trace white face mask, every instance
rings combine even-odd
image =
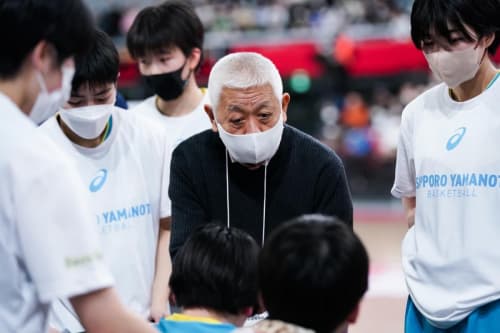
[[[114,108],[114,104],[106,104],[102,105],[94,105],[69,109],[60,109],[59,114],[63,122],[76,134],[82,138],[87,139],[94,139],[100,136],[104,130]]]
[[[221,125],[217,122],[218,132],[220,137],[227,149],[232,159],[242,164],[257,164],[269,161],[274,155],[278,149],[280,144],[284,127],[283,120],[283,115],[280,111],[280,116],[276,124],[271,128],[263,132],[258,132],[249,134],[239,135],[232,134],[225,131]]]
[[[35,124],[39,125],[56,113],[61,106],[69,99],[71,91],[71,85],[75,70],[74,68],[66,67],[62,67],[62,79],[61,88],[50,93],[49,93],[41,72],[37,72],[36,75],[41,90],[34,104],[29,116]]]
[[[485,49],[478,46],[472,46],[466,49],[457,51],[450,51],[442,50],[430,53],[423,53],[433,73],[450,88],[454,88],[465,82],[474,78],[479,69],[481,61],[485,51]]]

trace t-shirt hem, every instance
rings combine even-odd
[[[434,327],[445,330],[455,325],[465,318],[473,312],[474,310],[464,311],[458,315],[458,314],[449,315],[445,317],[439,317],[433,316],[429,313],[423,310],[421,306],[416,302],[412,296],[413,303],[418,310],[425,318]]]
[[[500,295],[493,295],[488,297],[482,298],[481,297],[482,301],[476,303],[471,305],[466,308],[457,309],[449,308],[448,307],[449,311],[440,311],[444,312],[443,315],[439,316],[434,315],[430,312],[425,310],[425,309],[421,304],[416,301],[414,297],[410,287],[408,287],[409,289],[411,299],[413,303],[422,316],[423,315],[427,321],[437,328],[445,330],[457,324],[469,316],[474,312],[484,306],[490,303],[500,300]]]
[[[399,199],[405,198],[408,197],[414,197],[416,196],[416,192],[412,191],[402,191],[398,189],[393,188],[391,191],[391,195]]]
[[[171,217],[172,214],[170,210],[166,210],[168,211],[161,211],[160,214],[160,219],[167,218]]]

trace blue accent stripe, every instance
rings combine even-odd
[[[101,140],[104,141],[109,137],[112,130],[113,120],[112,116],[109,117],[111,118],[109,118],[107,126],[105,135],[103,139]]]
[[[490,88],[496,81],[500,75],[500,72],[497,72],[494,77],[487,86],[486,89]]]

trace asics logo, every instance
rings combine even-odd
[[[464,127],[459,127],[455,132],[449,139],[447,142],[446,147],[447,150],[450,151],[456,148],[459,144],[463,138],[466,132],[466,128]]]
[[[91,184],[90,182],[89,190],[92,192],[96,192],[100,190],[106,181],[107,177],[107,169],[100,169],[98,172],[96,177],[92,179]]]

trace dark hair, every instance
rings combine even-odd
[[[57,60],[60,65],[68,57],[86,50],[91,41],[92,31],[94,27],[91,15],[81,0],[0,0],[0,44],[2,48],[0,55],[0,78],[6,79],[14,77],[19,71],[27,56],[40,41],[45,40],[53,46],[57,53]]]
[[[305,215],[283,224],[271,233],[262,250],[259,259],[259,282],[263,300],[271,318],[293,323],[313,330],[319,333],[331,333],[342,323],[355,308],[366,291],[368,283],[368,255],[362,243],[352,230],[344,223],[335,218],[321,215]]]
[[[99,85],[116,82],[119,71],[119,56],[116,48],[112,40],[107,34],[100,30],[96,29],[94,32],[93,37],[94,37],[89,49],[85,52],[75,56],[75,74],[72,83],[72,90],[75,91],[83,84],[87,83],[90,85]]]
[[[164,49],[175,46],[179,47],[186,57],[190,55],[191,51],[195,48],[202,50],[203,45],[204,31],[203,25],[196,13],[194,7],[187,1],[169,0],[160,5],[148,7],[144,8],[136,17],[127,35],[127,46],[132,58],[136,59],[145,56],[150,53],[156,53]],[[202,60],[201,58],[197,68],[201,65]]]
[[[174,260],[169,284],[178,306],[185,308],[204,308],[228,314],[238,314],[246,307],[253,307],[257,302],[258,285],[257,280],[257,263],[259,248],[253,238],[245,232],[235,228],[231,228],[218,224],[207,224],[193,233],[179,251]]]
[[[488,49],[490,54],[494,54],[500,42],[499,36],[500,26],[500,1],[496,0],[482,0],[479,2],[476,0],[416,0],[413,4],[411,15],[411,34],[413,42],[418,49],[422,49],[422,42],[430,37],[431,32],[434,31],[438,35],[444,37],[451,43],[451,34],[448,24],[460,32],[469,41],[476,40],[466,28],[467,25],[476,33],[478,38],[482,38],[491,34],[495,34],[495,39]]]

